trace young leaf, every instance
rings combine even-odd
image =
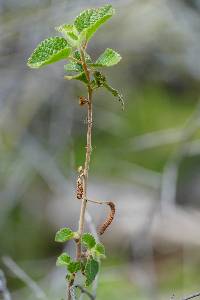
[[[96,244],[95,238],[89,233],[85,233],[84,235],[83,233],[82,239],[82,243],[89,249],[93,248]]]
[[[93,258],[98,260],[99,258],[103,258],[107,257],[105,255],[105,248],[103,244],[99,243],[97,243],[90,251],[91,254]]]
[[[85,283],[86,287],[87,287],[92,283],[95,278],[97,273],[98,273],[99,269],[99,265],[97,261],[93,259],[89,259],[86,264],[85,271],[86,280]]]
[[[100,72],[99,71],[95,71],[94,74],[94,81],[92,82],[92,86],[94,89],[99,87],[103,87],[107,89],[108,91],[112,93],[114,97],[119,98],[117,99],[121,102],[122,108],[123,110],[124,108],[124,100],[122,95],[115,89],[110,86],[107,81],[105,76]]]
[[[65,79],[72,80],[73,79],[81,81],[86,84],[88,83],[88,81],[84,72],[82,72],[78,74],[73,76],[74,75],[70,76],[72,75],[68,76],[68,75],[64,77]]]
[[[64,67],[65,70],[71,72],[82,72],[84,71],[81,63],[81,59],[80,52],[77,50],[73,53],[71,61],[67,64]],[[85,55],[86,63],[88,63],[88,64],[92,62],[92,61],[89,55],[86,53]]]
[[[65,39],[61,37],[53,37],[46,39],[39,44],[32,54],[28,60],[27,65],[31,68],[39,68],[45,65],[53,63],[66,58],[70,55],[71,51],[71,47]]]
[[[95,9],[89,9],[82,12],[75,20],[74,24],[79,33],[81,33],[81,40],[85,38],[87,42],[102,24],[106,22],[109,18],[113,16],[114,12],[114,10],[111,5],[106,5],[102,7]]]
[[[95,246],[95,251],[100,255],[106,256],[105,255],[105,248],[103,244],[101,243],[97,243]]]
[[[98,67],[108,67],[112,66],[116,64],[121,60],[121,56],[115,51],[111,49],[107,48],[100,56],[94,64],[91,64],[91,66]]]
[[[62,228],[56,233],[55,240],[57,242],[65,242],[69,240],[74,238],[75,237],[75,233],[69,228]]]
[[[68,24],[64,24],[62,25],[61,25],[55,28],[58,32],[61,32],[67,41],[70,45],[70,46],[75,47],[79,46],[78,45],[78,32],[75,26],[73,25]]]
[[[80,269],[81,271],[81,262],[73,262],[73,261],[69,263],[67,267],[69,272],[72,273],[77,273]]]
[[[119,91],[113,88],[106,82],[105,84],[104,82],[104,86],[110,93],[111,91],[112,95],[118,99],[122,106],[122,110],[124,110],[124,102],[123,95],[118,92]]]
[[[68,266],[68,263],[69,265],[71,259],[69,255],[66,253],[62,253],[57,259],[56,265],[59,266]]]

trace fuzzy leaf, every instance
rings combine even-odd
[[[97,67],[108,67],[112,66],[116,64],[121,60],[121,56],[115,51],[111,49],[107,48],[100,56],[94,64],[92,64],[92,66]]]
[[[66,253],[62,253],[57,259],[56,265],[59,266],[68,266],[68,263],[69,265],[71,259],[69,255]]]
[[[65,71],[74,72],[83,72],[83,68],[80,62],[79,64],[79,61],[81,61],[80,53],[77,49],[73,54],[74,61],[73,58],[69,63],[64,66]],[[92,62],[90,56],[86,53],[85,57],[86,59],[86,63],[88,63],[88,64]]]
[[[89,233],[85,233],[84,235],[83,233],[82,239],[82,243],[89,249],[93,248],[96,244],[95,238]]]
[[[99,243],[97,243],[90,251],[90,253],[94,259],[98,259],[97,260],[101,258],[105,258],[106,257],[105,254],[105,248],[103,244]]]
[[[96,276],[99,270],[99,264],[96,260],[92,259],[89,259],[86,264],[85,271],[86,280],[85,283],[86,287],[87,287],[92,283]]]
[[[28,60],[27,65],[31,68],[39,68],[45,65],[53,63],[66,58],[70,55],[71,51],[71,47],[65,39],[61,37],[53,37],[46,39],[39,44],[32,54]]]
[[[81,37],[87,41],[90,39],[100,26],[114,14],[114,10],[111,5],[105,5],[105,6],[95,9],[89,9],[82,12],[75,20],[74,24],[79,33],[81,33]]]
[[[77,273],[80,269],[81,271],[81,262],[73,262],[73,261],[69,263],[67,269],[68,267],[68,271],[71,273]]]
[[[66,76],[63,78],[70,80],[74,79],[77,80],[82,81],[82,82],[87,84],[88,82],[86,76],[84,72],[82,72],[78,74],[73,76],[74,75],[70,76]]]
[[[69,44],[73,47],[77,47],[78,45],[78,32],[75,26],[73,25],[68,24],[64,24],[62,25],[61,25],[55,28],[58,32],[61,32]]]
[[[97,243],[95,246],[95,251],[100,255],[106,256],[105,255],[105,248],[103,244],[101,243]]]
[[[56,233],[55,240],[57,242],[65,242],[69,240],[74,238],[75,237],[75,233],[69,228],[62,228]]]

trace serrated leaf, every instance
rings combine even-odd
[[[98,260],[99,258],[103,258],[107,257],[105,255],[105,248],[103,244],[99,243],[97,243],[90,251],[91,254],[93,258]]]
[[[82,237],[82,243],[89,249],[93,248],[96,244],[95,238],[89,233],[84,233]]]
[[[68,76],[64,76],[65,79],[69,80],[73,80],[73,79],[77,80],[82,81],[82,82],[87,84],[88,82],[88,81],[84,72],[82,72],[76,75]]]
[[[74,238],[75,234],[70,228],[62,228],[56,233],[55,240],[57,242],[65,242],[69,240]]]
[[[69,63],[64,66],[65,71],[72,72],[83,72],[83,68],[81,63],[79,63],[79,61],[81,62],[81,59],[80,52],[77,50],[73,53],[72,58],[69,62]],[[90,64],[92,62],[90,57],[89,54],[85,53],[85,55],[86,63]]]
[[[93,259],[89,259],[86,264],[85,271],[85,272],[86,279],[85,284],[87,288],[94,280],[99,270],[99,263],[97,261]]]
[[[103,244],[101,243],[97,243],[95,246],[95,250],[98,254],[99,252],[99,255],[105,255],[105,248]]]
[[[59,266],[68,266],[68,264],[69,264],[71,260],[70,256],[66,253],[62,253],[57,259],[56,265]]]
[[[78,37],[78,32],[75,26],[70,24],[64,24],[62,25],[61,25],[55,28],[58,32],[61,32],[69,44],[73,47],[77,47],[78,45],[78,41],[79,35]]]
[[[69,272],[72,273],[77,273],[80,269],[81,271],[81,262],[70,262],[67,267]]]
[[[52,37],[47,39],[46,39],[39,44],[32,54],[28,60],[27,65],[31,68],[39,68],[45,65],[46,65],[59,61],[59,60],[67,58],[70,54],[71,52],[71,48],[67,41],[64,38],[60,37]]]
[[[121,56],[115,51],[109,48],[107,48],[100,56],[94,64],[91,64],[91,66],[98,67],[109,67],[117,64],[121,60]]]
[[[75,20],[74,24],[79,33],[81,33],[81,39],[85,38],[87,42],[102,24],[106,22],[109,18],[113,16],[114,12],[115,12],[111,5],[105,5],[105,6],[95,9],[89,9],[82,12]]]

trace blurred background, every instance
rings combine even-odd
[[[121,110],[120,104],[108,93],[101,91],[95,95],[94,116],[93,147],[89,185],[90,199],[111,200],[116,203],[116,216],[112,225],[102,238],[107,250],[107,259],[103,262],[97,292],[97,300],[162,299],[178,298],[199,291],[200,261],[200,112],[199,98],[200,90],[200,0],[119,0],[113,1],[81,0],[0,0],[0,190],[0,289],[4,291],[4,299],[22,300],[45,299],[61,299],[65,294],[65,272],[55,267],[56,256],[64,249],[54,242],[54,235],[60,226],[68,226],[76,230],[79,215],[80,203],[75,196],[77,169],[84,161],[86,137],[86,110],[78,105],[78,96],[86,94],[80,83],[64,81],[63,61],[39,70],[29,70],[25,61],[39,42],[49,36],[57,35],[53,27],[63,23],[70,23],[81,10],[110,3],[116,8],[116,16],[100,29],[90,44],[89,51],[94,60],[108,46],[120,52],[123,58],[119,65],[106,71],[111,84],[123,93],[125,100],[125,112]],[[88,209],[96,228],[105,218],[109,209],[89,204]],[[74,254],[74,245],[70,242],[65,246],[69,253]],[[87,216],[86,230],[90,230],[92,220]],[[8,290],[4,288],[6,277]]]

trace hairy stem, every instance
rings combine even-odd
[[[90,73],[88,70],[87,65],[85,59],[85,55],[84,51],[80,48],[80,52],[82,64],[88,83],[87,89],[88,91],[88,97],[87,108],[88,106],[87,115],[87,139],[86,152],[84,168],[83,185],[83,196],[81,206],[79,221],[79,227],[78,229],[79,239],[77,243],[77,259],[81,258],[82,249],[81,251],[81,238],[83,233],[84,227],[85,213],[87,202],[87,186],[89,167],[90,163],[90,159],[92,148],[91,138],[92,134],[92,89],[90,83]]]
[[[92,145],[91,141],[92,133],[92,90],[90,82],[90,73],[87,67],[84,50],[80,48],[81,62],[82,66],[84,70],[88,83],[87,88],[88,93],[87,110],[87,135],[86,154],[85,158],[84,169],[82,178],[83,182],[83,195],[81,205],[79,221],[78,232],[79,237],[76,242],[76,259],[79,260],[81,259],[82,255],[81,239],[83,234],[84,228],[85,214],[87,202],[87,189],[88,175],[90,162],[90,158],[92,150]],[[70,288],[72,286],[73,282],[69,282],[68,285],[68,300],[72,300]]]

